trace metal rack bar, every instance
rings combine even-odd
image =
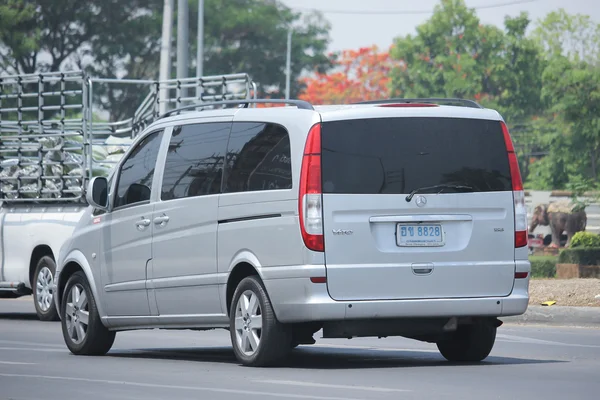
[[[163,118],[170,116],[173,114],[188,110],[194,110],[198,108],[202,108],[211,106],[228,105],[243,105],[245,109],[251,104],[282,104],[295,105],[297,108],[307,110],[314,110],[314,107],[309,103],[302,100],[298,100],[262,99],[258,100],[252,99],[246,99],[244,100],[229,100],[206,103],[201,103],[183,107],[169,111],[160,117]]]
[[[59,106],[45,106],[40,106],[21,107],[13,108],[5,108],[2,112],[12,112],[17,111],[32,112],[36,112],[40,110],[43,111],[60,111],[63,107]],[[64,105],[64,110],[65,109],[80,109],[83,107],[78,104],[72,104],[70,105]],[[21,98],[18,99],[21,101]]]

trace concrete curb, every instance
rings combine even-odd
[[[561,326],[569,326],[592,327],[600,328],[600,307],[579,307],[557,306],[529,306],[525,314],[518,316],[500,318],[504,323],[523,324],[539,324]]]

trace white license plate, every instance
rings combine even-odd
[[[408,247],[421,246],[423,247],[428,246],[444,246],[444,233],[440,224],[398,224],[396,237],[398,246]]]

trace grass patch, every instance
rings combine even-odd
[[[557,257],[553,256],[530,256],[529,258],[531,265],[531,278],[554,278],[556,275],[556,269]]]

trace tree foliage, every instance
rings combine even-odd
[[[585,61],[590,64],[597,66],[600,59],[600,25],[593,22],[589,16],[580,14],[570,15],[562,8],[559,10],[549,13],[539,24],[533,32],[533,37],[542,47],[549,58],[560,56],[564,56],[571,60],[578,61]]]
[[[347,50],[331,55],[334,70],[329,73],[323,73],[317,72],[313,75],[302,80],[306,89],[300,94],[299,98],[308,101],[313,104],[330,104],[351,103],[385,98],[389,97],[389,74],[393,64],[388,52],[380,52],[377,46],[373,46],[352,50]]]
[[[542,99],[547,107],[548,112],[556,116],[556,122],[562,127],[561,131],[548,135],[549,153],[544,162],[551,166],[564,166],[553,175],[560,177],[564,187],[576,191],[587,189],[593,189],[598,186],[598,164],[600,156],[600,68],[599,60],[600,44],[600,24],[593,23],[587,15],[569,15],[563,9],[551,13],[539,23],[532,35],[544,52],[545,69],[542,76]]]
[[[600,69],[581,62],[573,63],[563,56],[558,56],[543,73],[543,96],[551,106],[552,111],[556,112],[570,127],[568,139],[568,154],[575,156],[571,162],[579,164],[582,175],[589,177],[596,181],[598,177],[598,164],[600,156]]]
[[[64,70],[89,67],[108,58],[128,58],[142,50],[148,44],[147,38],[155,33],[155,24],[157,20],[153,13],[162,2],[158,0],[131,0],[124,2],[117,0],[91,0],[83,2],[76,0],[10,0],[7,5],[0,8],[0,21],[17,14],[16,23],[11,26],[0,28],[0,48],[2,48],[2,66],[5,72],[14,73],[29,73]],[[108,67],[111,71],[125,65],[113,62]],[[130,60],[130,64],[138,60]],[[23,41],[23,36],[29,40]]]
[[[38,49],[39,29],[37,25],[35,8],[33,4],[25,3],[19,0],[7,0],[5,4],[0,4],[0,43],[6,44],[0,47],[0,72],[19,72],[20,67],[17,61],[22,59],[32,52]]]
[[[453,97],[474,99],[484,104],[498,108],[508,119],[522,119],[541,109],[540,94],[542,65],[536,44],[524,34],[530,22],[526,13],[514,18],[506,17],[504,32],[494,26],[481,24],[474,10],[467,8],[463,0],[443,0],[436,7],[432,18],[417,28],[417,34],[397,38],[391,53],[392,57],[404,64],[392,71],[392,94],[403,97]]]

